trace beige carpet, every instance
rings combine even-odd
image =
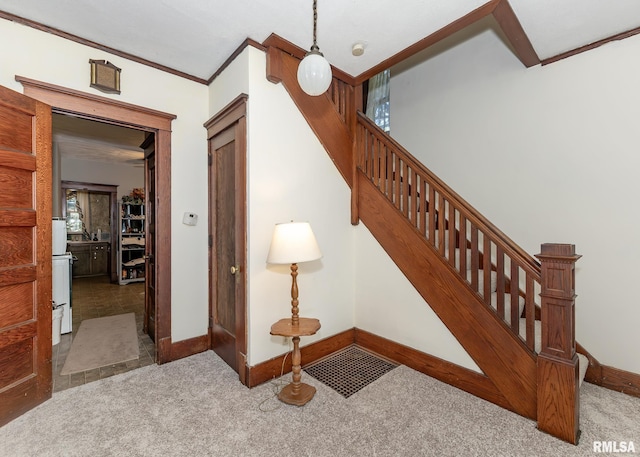
[[[580,394],[582,435],[578,446],[570,445],[537,430],[534,422],[403,366],[397,367],[353,395],[347,398],[303,372],[303,381],[317,388],[317,393],[305,407],[287,406],[276,398],[275,385],[271,382],[249,389],[240,384],[236,373],[211,351],[200,354],[161,365],[152,365],[53,394],[52,399],[0,428],[0,455],[14,457],[398,457],[595,457],[602,455],[637,455],[640,451],[640,399],[584,383]],[[593,451],[593,443],[602,441],[634,442],[636,454],[600,454]],[[289,373],[283,380],[284,385],[292,380]]]
[[[139,357],[139,349],[134,312],[118,315],[86,320],[82,322],[74,339],[60,375],[66,375],[136,359]]]

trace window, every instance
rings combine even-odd
[[[365,114],[387,133],[390,132],[390,70],[387,69],[371,78],[368,82],[368,88],[366,110]]]

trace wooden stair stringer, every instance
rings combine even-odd
[[[267,80],[276,83],[280,82],[285,88],[303,116],[347,183],[351,188],[353,181],[353,164],[352,160],[353,138],[348,126],[338,113],[335,106],[327,94],[316,96],[310,96],[303,92],[297,81],[298,59],[274,47],[268,47],[267,52]]]
[[[537,413],[536,357],[464,283],[455,271],[441,259],[439,255],[366,177],[363,173],[357,172],[357,180],[359,215],[361,220],[398,267],[451,332],[511,406],[511,410],[525,417],[536,419]]]

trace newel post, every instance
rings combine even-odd
[[[541,349],[537,359],[537,420],[539,429],[573,444],[577,444],[579,436],[579,389],[578,358],[576,353],[575,330],[575,263],[581,256],[575,254],[575,246],[568,244],[555,244],[549,243],[541,245],[541,253],[536,256],[541,261]]]

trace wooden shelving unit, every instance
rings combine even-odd
[[[119,270],[119,284],[144,281],[145,277],[145,215],[144,211],[145,207],[144,202],[136,203],[121,201],[120,206],[120,223],[118,256]]]

